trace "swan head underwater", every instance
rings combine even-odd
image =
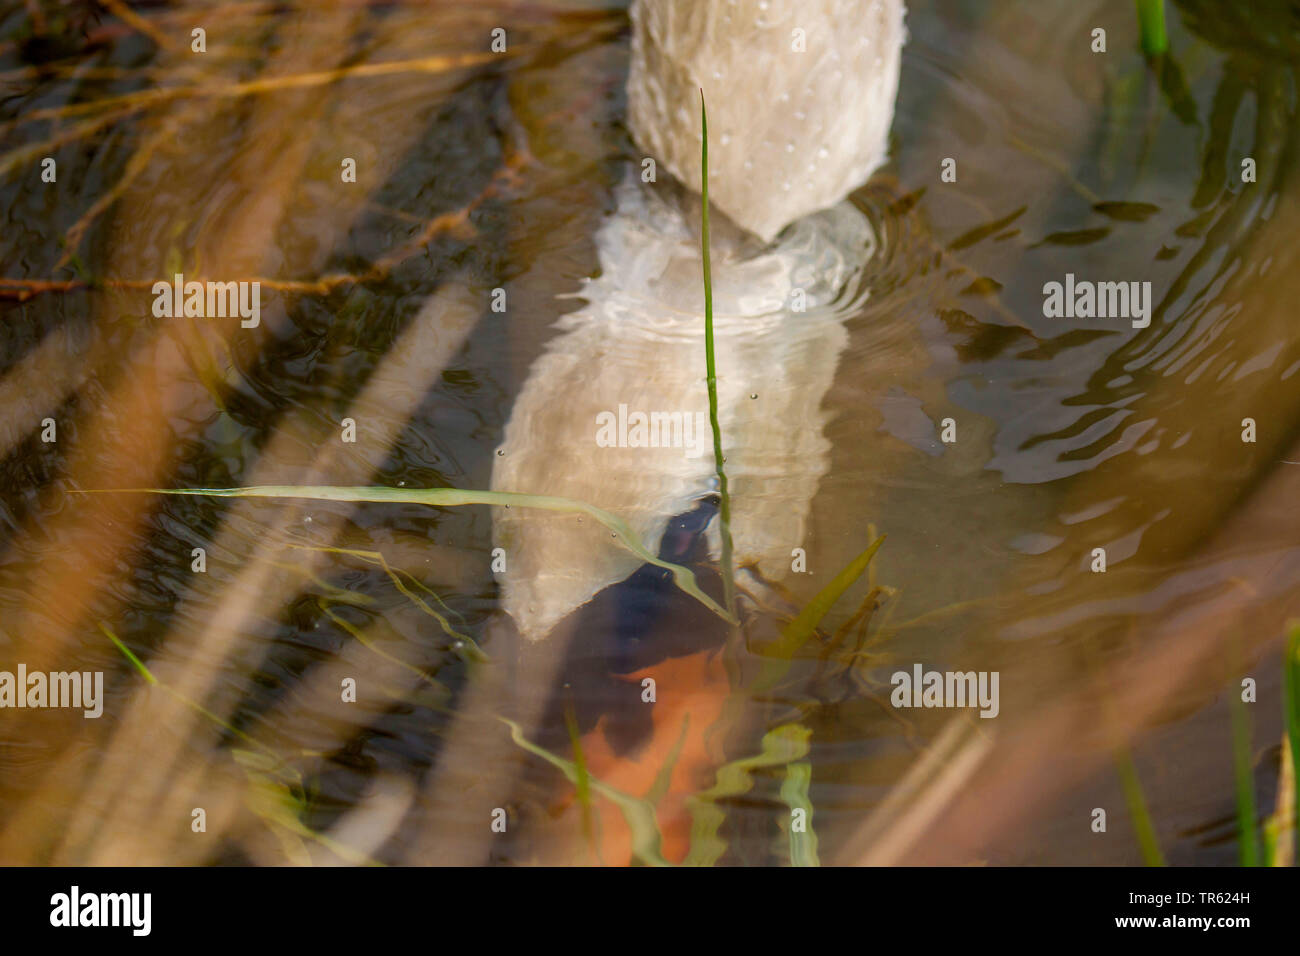
[[[729,219],[714,226],[712,267],[718,411],[731,499],[734,560],[775,582],[789,573],[791,549],[800,546],[813,496],[830,463],[821,405],[849,336],[843,324],[865,297],[862,269],[876,248],[867,217],[844,199],[885,160],[904,39],[901,0],[702,0],[635,0],[627,114],[634,142],[692,193],[700,185],[701,89],[710,107],[709,189],[712,205]],[[492,475],[493,490],[568,497],[622,517],[650,550],[658,552],[671,522],[717,491],[706,383],[703,286],[695,198],[667,180],[646,184],[631,174],[617,190],[616,207],[595,236],[601,271],[580,293],[587,305],[559,319],[560,331],[532,366],[507,424]],[[570,514],[496,509],[493,536],[508,557],[501,602],[525,639],[539,641],[572,612],[637,570],[641,559],[617,546],[604,526]],[[716,557],[719,534],[713,521],[707,534]]]

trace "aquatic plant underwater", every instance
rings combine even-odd
[[[499,9],[355,4],[319,11],[252,2],[224,22],[205,5],[33,4],[2,19],[5,208],[20,226],[4,240],[4,464],[3,669],[106,672],[105,721],[41,708],[3,713],[0,859],[7,863],[378,863],[777,864],[1106,860],[1294,864],[1300,720],[1299,540],[1287,536],[1297,351],[1279,310],[1296,282],[1285,240],[1295,215],[1294,43],[1283,8],[1252,21],[1221,4],[1138,2],[1097,37],[1088,14],[1000,5],[980,42],[1018,53],[1017,16],[1049,37],[1064,18],[1088,56],[1053,94],[1076,121],[1096,99],[1106,120],[1080,137],[1080,163],[1035,127],[1028,79],[1052,57],[1018,59],[1004,78],[1027,96],[989,124],[1056,195],[1019,197],[956,147],[989,136],[919,103],[952,70],[933,53],[979,18],[914,3],[894,135],[904,156],[845,201],[768,235],[744,221],[744,198],[710,226],[710,156],[745,157],[734,122],[710,138],[708,114],[730,106],[704,87],[690,103],[631,104],[698,120],[698,183],[655,178],[621,128],[624,10],[514,7],[501,38]],[[1223,747],[1199,746],[1206,802],[1161,821],[1170,789],[1158,735],[1176,756],[1211,722]],[[694,440],[630,454],[624,407],[675,413]],[[1190,201],[1170,177],[1175,140],[1201,159]],[[782,368],[738,375],[737,364],[779,346]],[[605,413],[614,439],[570,456],[572,434],[598,433]],[[621,365],[619,331],[634,325],[652,342]],[[1116,68],[1106,59],[1124,29],[1138,55]],[[1218,415],[1227,423],[1209,437],[1174,422]],[[1016,831],[1035,814],[1058,844]],[[1151,245],[1158,272],[1124,269]],[[1017,402],[1048,395],[1036,424]],[[1193,401],[1185,380],[1224,383]],[[780,316],[760,335],[749,314]]]

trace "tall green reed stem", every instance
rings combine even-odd
[[[1134,761],[1128,749],[1122,747],[1115,755],[1115,759],[1136,837],[1146,866],[1161,867],[1166,866]]]
[[[1164,0],[1136,0],[1140,28],[1142,49],[1145,54],[1152,57],[1163,55],[1168,49],[1168,42],[1165,24]]]
[[[1287,742],[1292,759],[1291,764],[1296,779],[1300,781],[1300,623],[1296,623],[1291,629],[1287,643],[1284,671],[1284,701]],[[1300,861],[1300,783],[1293,788],[1293,804],[1291,813],[1292,829],[1287,838],[1295,841],[1292,859]]]
[[[724,464],[718,406],[711,281],[708,180],[708,148],[707,115],[703,90],[701,90],[702,148],[701,168],[702,222],[701,246],[705,303],[705,335],[708,397],[716,468],[719,484],[720,508],[721,567],[724,591],[724,606],[730,616],[735,616],[735,588],[732,561],[732,542],[730,530],[730,509],[728,485]]]

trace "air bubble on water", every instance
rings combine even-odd
[[[751,393],[750,398],[752,400],[754,400],[758,398],[758,394],[756,393]]]
[[[818,149],[817,156],[820,159],[825,159],[829,156],[829,152],[827,148],[822,147]]]
[[[502,449],[498,449],[496,453],[498,457],[503,457],[504,455],[504,450]]]

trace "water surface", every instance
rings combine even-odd
[[[204,56],[106,19],[35,38],[23,10],[0,17],[1,257],[0,668],[104,670],[110,699],[99,722],[56,711],[5,711],[0,728],[0,857],[7,862],[278,862],[360,855],[395,863],[487,856],[500,863],[591,859],[563,828],[578,818],[561,774],[468,706],[479,652],[504,667],[520,654],[500,611],[489,508],[77,495],[83,489],[304,483],[486,489],[516,396],[599,266],[596,239],[639,155],[624,129],[628,29],[622,6],[393,4],[319,12],[251,3],[212,17]],[[808,566],[751,625],[769,636],[875,538],[888,535],[870,571],[836,606],[779,695],[747,708],[724,743],[728,759],[757,754],[763,731],[796,722],[809,731],[810,802],[822,861],[870,860],[879,809],[955,715],[891,708],[889,676],[899,668],[1000,671],[1001,703],[983,763],[951,779],[929,834],[885,858],[1004,863],[1141,862],[1115,757],[1131,753],[1166,859],[1187,864],[1237,860],[1227,689],[1246,673],[1258,680],[1251,751],[1261,817],[1273,811],[1280,741],[1278,643],[1300,579],[1294,508],[1300,357],[1289,313],[1298,299],[1295,12],[1278,2],[1245,19],[1230,3],[1170,4],[1170,57],[1146,61],[1129,4],[1041,2],[913,2],[888,165],[851,197],[877,238],[822,410],[831,457],[809,511]],[[755,771],[749,792],[723,798],[725,863],[789,862],[784,765]],[[262,281],[262,323],[153,317],[151,283],[176,274]],[[1046,317],[1043,285],[1066,278],[1152,283],[1152,322]],[[490,772],[513,780],[508,838],[491,842],[477,804],[444,782]],[[649,627],[701,634],[718,624],[672,588],[650,591]],[[876,585],[882,589],[859,655],[819,651]],[[219,716],[225,727],[148,688],[99,627],[102,621],[169,686]],[[163,37],[184,37],[200,7],[149,10]],[[598,608],[579,649],[606,664],[609,621]],[[206,806],[212,841],[189,840],[193,807]],[[687,548],[706,588],[718,594],[715,563]],[[565,751],[563,706],[538,735]],[[484,36],[506,23],[511,53],[491,56]],[[336,700],[344,677],[363,688],[356,705]],[[1092,808],[1109,808],[1107,835],[1088,829]],[[340,181],[342,158],[357,160],[357,183]],[[57,160],[57,182],[41,182],[42,157]],[[1093,29],[1107,30],[1107,53],[1092,52]],[[1106,549],[1107,573],[1093,573],[1093,548]],[[57,421],[57,442],[41,441],[44,418]],[[290,821],[343,842],[305,839]]]

